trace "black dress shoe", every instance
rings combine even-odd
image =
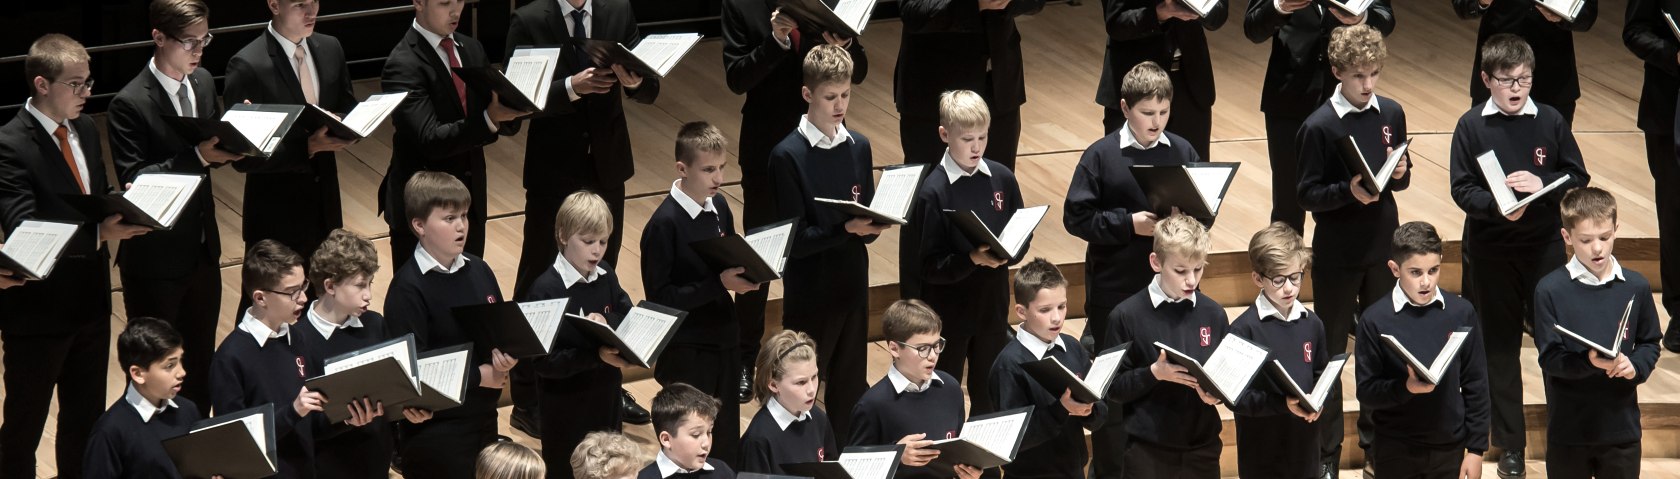
[[[626,391],[621,389],[621,418],[622,422],[634,425],[645,425],[651,423],[651,416],[649,411],[637,404],[633,396]]]
[[[1339,471],[1336,464],[1327,462],[1321,465],[1321,470],[1318,476],[1319,479],[1336,479]]]
[[[1496,471],[1498,476],[1502,479],[1521,479],[1526,477],[1526,468],[1524,451],[1520,449],[1504,451],[1500,457]]]
[[[1362,479],[1376,479],[1376,474],[1374,470],[1374,462],[1371,457],[1367,454],[1364,466],[1362,470]]]
[[[1671,328],[1667,334],[1662,339],[1660,343],[1663,348],[1671,352],[1680,353],[1680,328]]]
[[[752,382],[752,376],[753,368],[750,366],[745,366],[741,368],[738,395],[739,403],[744,404],[749,402],[753,399]]]
[[[510,424],[513,428],[522,432],[535,439],[541,439],[540,416],[535,409],[515,407],[510,416]]]

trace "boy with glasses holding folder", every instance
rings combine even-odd
[[[905,445],[896,477],[907,479],[948,479],[925,467],[941,453],[930,447],[935,440],[951,438],[959,434],[964,422],[963,390],[953,375],[935,368],[948,342],[941,336],[942,320],[931,307],[919,300],[900,300],[888,307],[882,318],[882,332],[887,340],[892,362],[885,377],[867,391],[852,412],[850,442],[851,446]],[[965,465],[957,465],[954,474],[963,479],[976,479],[981,470]]]

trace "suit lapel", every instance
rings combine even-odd
[[[439,56],[437,51],[420,32],[411,28],[409,35],[409,45],[414,54],[432,71],[431,79],[432,89],[439,92],[437,97],[453,100],[442,102],[447,104],[458,112],[464,117],[465,113],[461,110],[460,102],[455,89],[450,71]]]
[[[337,58],[329,58],[324,54],[324,50],[316,39],[315,35],[312,35],[305,40],[309,47],[310,59],[313,64],[314,71],[318,80],[317,88],[319,92],[318,97],[321,104],[326,105],[335,104],[329,101],[328,95],[336,90],[328,86],[337,84],[340,79],[336,76],[339,72],[337,68],[331,68],[327,66],[339,64]],[[339,100],[335,96],[332,100]]]
[[[280,77],[283,93],[287,98],[281,103],[298,104],[303,103],[304,97],[299,83],[296,69],[291,58],[286,55],[278,40],[265,30],[259,34],[266,40],[275,75]]]
[[[76,129],[80,140],[79,145],[82,151],[82,155],[88,172],[89,194],[100,194],[106,192],[108,188],[108,183],[105,177],[98,138],[98,130],[91,117],[84,115],[70,122],[72,127]],[[79,191],[80,185],[75,185]]]
[[[55,182],[61,188],[66,188],[70,191],[79,192],[81,187],[76,182],[69,170],[69,166],[63,159],[63,154],[59,147],[54,132],[57,126],[40,124],[36,118],[25,109],[19,109],[19,115],[23,117],[28,126],[26,134],[34,139],[40,153],[40,159],[47,164],[42,166],[59,177]],[[86,149],[84,145],[84,157],[86,157]],[[78,127],[78,134],[82,133]]]
[[[144,81],[150,97],[159,113],[165,116],[174,115],[178,116],[178,112],[169,98],[168,93],[164,89],[159,80],[147,69],[141,73],[144,77]],[[190,80],[191,75],[187,76]]]
[[[213,89],[214,82],[213,78],[209,78],[208,72],[202,68],[187,76],[188,80],[192,83],[195,99],[195,108],[199,118],[217,118],[217,97]],[[200,82],[198,72],[204,72],[209,81]]]

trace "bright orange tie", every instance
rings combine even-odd
[[[60,149],[66,164],[79,189],[84,194],[88,193],[85,185],[84,186],[74,154],[69,140],[67,127],[60,124],[53,134],[58,140]]]

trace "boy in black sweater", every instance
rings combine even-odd
[[[311,269],[307,271],[318,298],[306,309],[307,327],[300,323],[296,332],[304,337],[304,355],[314,369],[324,370],[326,359],[386,341],[385,318],[376,312],[369,311],[373,278],[378,269],[378,257],[372,243],[345,229],[334,229],[319,245],[310,259]],[[320,478],[370,478],[388,475],[392,450],[392,425],[385,421],[383,404],[366,399],[338,398],[352,416],[342,424],[319,424],[315,434],[316,475]],[[404,407],[403,414],[410,422],[419,423],[431,418],[431,411]]]
[[[773,177],[778,218],[800,218],[784,270],[784,328],[809,332],[821,353],[817,366],[830,381],[824,402],[830,409],[850,412],[866,388],[867,310],[869,256],[865,247],[890,225],[874,223],[867,217],[847,217],[835,209],[818,205],[814,197],[856,201],[865,205],[872,201],[874,191],[871,148],[867,138],[843,126],[851,89],[852,65],[850,54],[836,45],[822,45],[812,50],[804,62],[804,97],[809,106],[796,131],[790,132],[772,152],[770,168]],[[846,421],[849,415],[836,416],[835,431],[849,431]]]
[[[1410,222],[1399,226],[1394,233],[1389,269],[1398,280],[1389,297],[1369,307],[1359,321],[1355,349],[1357,397],[1375,426],[1368,459],[1377,477],[1481,477],[1482,457],[1488,447],[1488,395],[1482,345],[1475,312],[1467,301],[1438,289],[1442,246],[1434,227],[1426,222]],[[1452,363],[1436,384],[1424,382],[1402,357],[1384,344],[1383,335],[1392,335],[1421,361],[1433,363],[1453,332],[1461,328],[1471,328]]]
[[[424,171],[412,176],[404,186],[404,205],[409,228],[420,239],[411,256],[398,268],[386,297],[387,338],[414,333],[416,350],[421,352],[473,342],[452,311],[454,307],[503,301],[493,270],[480,258],[464,251],[467,241],[471,195],[465,184],[449,173]],[[399,445],[405,478],[467,478],[473,473],[473,457],[483,446],[495,440],[497,425],[496,403],[507,380],[508,372],[518,361],[487,344],[473,344],[471,358],[476,367],[468,368],[466,397],[461,406],[438,412],[431,420],[418,424],[399,424],[402,440]]]
[[[1103,426],[1109,407],[1105,402],[1082,403],[1073,399],[1070,391],[1051,391],[1042,386],[1022,368],[1022,364],[1053,356],[1070,370],[1083,376],[1089,369],[1092,361],[1072,336],[1061,333],[1067,310],[1066,291],[1067,282],[1055,265],[1042,258],[1035,258],[1017,271],[1012,288],[1016,303],[1013,311],[1022,321],[1019,329],[992,366],[988,394],[1001,411],[1033,405],[1034,410],[1014,461],[1002,467],[1004,475],[1013,478],[1084,478],[1084,466],[1089,456],[1083,435],[1085,429],[1097,430]]]
[[[708,457],[713,443],[712,429],[718,413],[718,399],[684,383],[674,383],[665,386],[653,399],[652,416],[659,447],[655,461],[642,469],[637,475],[636,479],[659,479],[676,477],[682,479],[731,479],[736,475],[724,461]]]
[[[313,428],[308,414],[322,410],[327,401],[320,393],[308,391],[304,386],[305,378],[320,375],[320,370],[309,366],[305,355],[307,339],[290,331],[306,303],[307,281],[302,267],[303,259],[289,248],[273,240],[261,240],[246,252],[242,273],[244,295],[251,299],[251,306],[245,311],[234,332],[226,337],[212,358],[210,384],[213,413],[221,415],[271,403],[290,407],[277,407],[275,420],[279,478],[315,478]]]
[[[1311,390],[1330,358],[1326,351],[1324,327],[1318,316],[1303,306],[1297,299],[1305,271],[1311,268],[1313,253],[1304,246],[1302,236],[1282,221],[1273,223],[1253,236],[1248,249],[1253,284],[1261,291],[1254,303],[1232,323],[1229,333],[1269,349],[1268,361],[1280,362],[1300,388]],[[1321,412],[1309,412],[1299,404],[1300,399],[1290,395],[1288,385],[1256,379],[1231,408],[1235,416],[1239,477],[1255,477],[1304,479],[1334,474],[1335,464],[1321,465],[1319,445]],[[1326,401],[1341,401],[1340,396],[1333,394]]]
[[[1535,295],[1536,322],[1534,335],[1546,387],[1548,413],[1547,448],[1547,472],[1549,477],[1637,478],[1640,472],[1641,430],[1637,386],[1648,380],[1658,359],[1661,333],[1650,283],[1638,271],[1624,270],[1612,254],[1618,225],[1616,201],[1609,193],[1598,188],[1584,187],[1570,191],[1561,202],[1563,237],[1574,247],[1574,257],[1563,267],[1552,271],[1540,280]],[[1577,341],[1566,340],[1557,328],[1563,328],[1608,348],[1620,336],[1622,343],[1612,359]],[[1618,330],[1617,312],[1632,308],[1627,324]]]
[[[124,367],[128,385],[126,392],[95,423],[83,462],[83,473],[88,477],[120,479],[180,478],[179,473],[162,445],[162,440],[188,434],[193,423],[202,417],[195,403],[184,397],[176,397],[184,382],[182,336],[168,323],[157,318],[138,317],[129,321],[127,326],[117,338],[118,359]]]
[[[550,354],[537,360],[532,366],[539,378],[539,409],[565,413],[541,415],[542,449],[545,463],[564,464],[572,450],[592,431],[619,431],[621,427],[621,400],[618,392],[622,379],[621,369],[629,366],[617,349],[603,346],[572,327],[562,325]],[[610,207],[604,199],[588,191],[578,191],[567,196],[556,215],[555,239],[559,252],[551,267],[539,275],[522,302],[567,298],[566,311],[576,311],[595,321],[616,326],[634,305],[604,257],[614,223]],[[549,479],[572,479],[570,468],[555,467],[547,470]],[[668,262],[657,266],[672,267]]]
[[[1451,195],[1466,214],[1463,245],[1464,287],[1466,296],[1481,317],[1481,335],[1485,343],[1492,413],[1492,445],[1504,451],[1499,459],[1502,476],[1522,476],[1526,439],[1522,410],[1522,384],[1518,357],[1524,328],[1533,324],[1532,294],[1540,277],[1562,265],[1565,258],[1560,232],[1557,193],[1588,184],[1590,179],[1567,119],[1550,106],[1536,102],[1529,96],[1536,56],[1526,43],[1515,35],[1501,34],[1489,39],[1482,48],[1481,79],[1493,94],[1484,105],[1471,108],[1460,118],[1454,130],[1450,155]],[[1553,192],[1507,215],[1503,214],[1489,188],[1489,180],[1478,165],[1477,157],[1492,150],[1507,176],[1501,180],[1518,194],[1530,194],[1568,174],[1569,180]]]
[[[735,267],[720,271],[710,268],[689,244],[701,240],[734,234],[734,216],[719,188],[723,185],[727,142],[721,131],[706,122],[686,123],[678,133],[676,145],[676,168],[680,178],[675,181],[667,198],[659,205],[644,228],[641,240],[643,286],[650,301],[689,312],[664,352],[654,375],[659,384],[687,383],[719,399],[719,417],[739,418],[739,379],[725,373],[739,370],[738,329],[731,293],[753,292],[761,287],[741,277],[745,268]],[[712,455],[727,463],[736,461],[740,421],[718,421],[715,435],[728,439],[717,443]]]
[[[781,464],[822,461],[840,454],[827,414],[815,402],[820,383],[817,361],[820,356],[811,337],[799,331],[785,329],[765,341],[756,360],[753,387],[754,395],[763,406],[753,417],[741,439],[741,461],[737,466],[743,472],[784,475]]]
[[[1405,112],[1395,100],[1374,94],[1388,52],[1378,29],[1364,24],[1336,28],[1327,51],[1333,75],[1339,82],[1330,98],[1306,119],[1297,136],[1299,176],[1296,190],[1300,206],[1313,214],[1315,230],[1313,239],[1315,306],[1324,320],[1327,354],[1332,356],[1344,353],[1358,313],[1384,296],[1393,285],[1386,264],[1392,231],[1399,225],[1395,192],[1409,187],[1409,156],[1400,160],[1380,192],[1366,189],[1361,183],[1365,172],[1347,168],[1342,147],[1351,137],[1370,171],[1381,171],[1390,152],[1408,138]],[[1343,427],[1341,401],[1327,403],[1321,452],[1327,466],[1339,462]],[[1369,446],[1369,425],[1361,419],[1359,442],[1362,449]]]
[[[1098,343],[1100,351],[1126,343],[1131,344],[1110,389],[1109,397],[1131,411],[1124,424],[1129,437],[1123,456],[1124,468],[1121,478],[1185,477],[1214,478],[1219,476],[1221,418],[1214,406],[1220,400],[1206,393],[1184,368],[1168,362],[1165,352],[1154,345],[1159,342],[1205,362],[1219,345],[1228,330],[1228,319],[1221,306],[1197,290],[1205,267],[1210,238],[1202,224],[1191,217],[1175,214],[1158,223],[1149,266],[1158,273],[1142,293],[1131,296],[1109,315],[1111,327],[1108,337]]]
[[[941,334],[941,318],[929,305],[918,300],[901,300],[888,307],[883,316],[882,329],[892,361],[885,378],[869,389],[852,412],[850,445],[859,446],[902,444],[906,446],[896,478],[946,479],[924,466],[939,456],[940,451],[929,448],[934,440],[957,436],[964,423],[964,392],[953,375],[934,368],[949,344]],[[959,464],[954,470],[961,479],[975,479],[981,470]]]
[[[938,368],[953,377],[960,377],[968,363],[967,385],[970,390],[987,391],[988,369],[1010,337],[1006,314],[1008,307],[1008,271],[1030,248],[1030,237],[1015,258],[1008,258],[1008,253],[975,245],[945,217],[944,210],[971,211],[992,231],[1001,232],[1017,210],[1024,207],[1020,189],[1012,170],[1000,163],[984,158],[990,119],[986,102],[973,91],[959,90],[944,93],[940,101],[940,136],[948,145],[943,159],[921,183],[917,196],[919,215],[910,222],[920,225],[920,252],[915,263],[900,268],[919,270],[924,282],[920,297],[941,317],[955,319],[944,331],[949,349],[939,356]],[[972,410],[976,415],[994,412],[993,404],[983,395],[973,395]]]

